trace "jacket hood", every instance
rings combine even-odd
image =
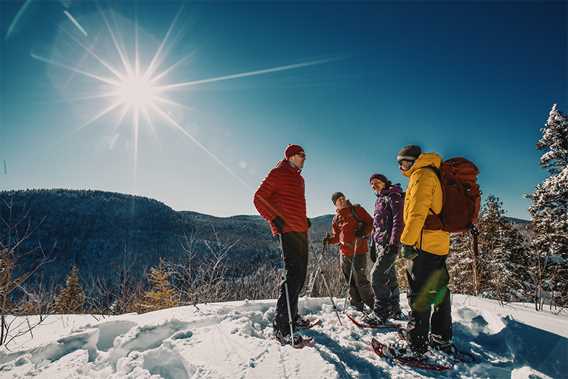
[[[442,158],[439,154],[435,153],[422,153],[415,162],[413,166],[407,171],[402,173],[404,176],[409,177],[417,170],[426,167],[433,167],[437,169],[441,168]]]
[[[401,186],[399,183],[391,185],[389,188],[386,188],[382,190],[377,194],[375,195],[378,197],[384,196],[393,193],[397,193],[402,194],[403,191]]]

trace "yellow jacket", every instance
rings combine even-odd
[[[443,160],[437,153],[423,153],[418,158],[410,169],[402,174],[410,178],[406,193],[404,209],[404,222],[405,226],[401,238],[401,243],[407,245],[413,246],[424,251],[438,255],[447,255],[449,251],[449,233],[442,230],[423,230],[423,228],[427,215],[432,213],[430,209],[437,214],[441,213],[443,202],[443,194],[441,184],[439,178],[433,170],[425,167],[434,167],[439,169]]]

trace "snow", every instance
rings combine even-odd
[[[140,315],[130,314],[102,318],[85,315],[63,315],[51,316],[29,336],[19,340],[0,352],[0,378],[257,378],[404,378],[427,377],[556,378],[565,377],[568,370],[568,315],[564,312],[558,315],[548,311],[536,312],[531,304],[516,303],[501,305],[496,301],[461,295],[453,295],[452,302],[455,344],[478,357],[479,362],[455,365],[451,372],[438,374],[399,366],[377,357],[369,348],[372,336],[384,341],[396,340],[395,331],[359,329],[344,317],[340,326],[329,300],[321,298],[301,298],[299,311],[309,318],[321,318],[324,324],[303,333],[315,338],[316,346],[299,350],[280,345],[273,339],[271,323],[274,314],[275,300],[230,302],[175,308]],[[402,305],[407,300],[402,296]]]

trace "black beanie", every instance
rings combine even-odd
[[[407,145],[400,150],[397,156],[397,161],[404,160],[414,161],[420,156],[422,152],[420,147],[416,145]]]
[[[344,197],[344,194],[340,192],[335,192],[334,194],[333,192],[331,199],[334,205],[335,205],[338,198],[340,197]]]

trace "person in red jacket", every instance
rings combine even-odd
[[[262,182],[254,195],[254,205],[262,217],[267,220],[272,230],[273,235],[281,236],[290,305],[291,316],[294,321],[294,345],[301,343],[301,337],[295,333],[296,328],[304,327],[310,322],[298,316],[298,298],[305,281],[308,261],[308,240],[307,231],[311,224],[306,214],[305,186],[301,171],[304,165],[306,156],[302,147],[298,145],[288,145],[284,153],[285,159],[279,162]],[[277,303],[275,317],[273,321],[274,332],[277,339],[284,344],[291,344],[288,310],[284,281],[280,286],[280,295]]]
[[[369,281],[367,277],[367,267],[368,239],[373,227],[373,219],[364,208],[359,205],[352,205],[341,192],[337,192],[332,195],[332,201],[336,207],[336,214],[333,219],[332,226],[332,234],[324,239],[323,243],[336,244],[340,244],[340,259],[341,269],[345,277],[346,283],[351,278],[349,285],[349,291],[350,305],[358,311],[364,311],[364,303],[371,309],[373,309],[374,303],[374,295]]]

